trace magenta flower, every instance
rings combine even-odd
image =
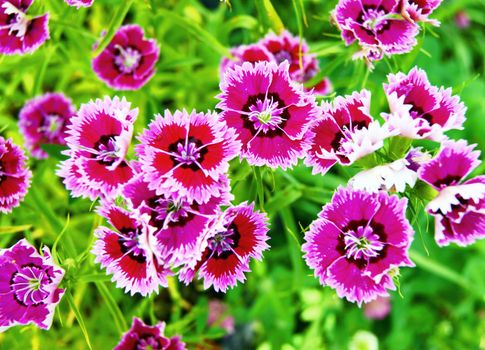
[[[122,338],[114,350],[146,350],[150,349],[157,350],[186,350],[186,347],[179,336],[175,336],[170,338],[164,336],[165,326],[165,322],[160,322],[154,326],[147,326],[141,319],[134,317],[133,320],[132,325],[129,331],[123,334]]]
[[[379,297],[374,300],[364,304],[364,314],[366,318],[373,320],[381,320],[385,318],[390,313],[391,309],[390,297]]]
[[[107,273],[113,275],[112,280],[118,288],[123,288],[132,295],[138,293],[145,296],[157,291],[160,285],[167,287],[167,276],[171,275],[171,271],[165,267],[165,262],[157,260],[151,248],[153,240],[153,229],[148,224],[148,216],[135,211],[129,212],[106,201],[99,209],[99,214],[107,219],[113,229],[102,226],[95,230],[96,241],[92,252],[96,257],[95,261],[105,268]]]
[[[190,114],[186,111],[177,111],[173,114],[166,110],[164,116],[158,115],[148,128],[139,138],[141,144],[137,146],[136,150],[145,175],[144,179],[149,185],[150,189],[155,190],[157,194],[174,193],[190,202],[195,201],[200,204],[208,202],[211,197],[220,197],[224,190],[221,181],[229,166],[228,162],[238,154],[241,144],[235,140],[235,130],[226,126],[215,112],[198,113],[194,110]]]
[[[355,161],[375,151],[383,146],[383,140],[392,135],[385,125],[381,127],[378,121],[374,121],[370,113],[370,92],[365,89],[360,92],[355,92],[350,96],[336,97],[332,105],[328,103],[323,103],[320,117],[315,120],[310,129],[312,134],[308,140],[311,144],[305,159],[305,164],[312,167],[314,174],[319,173],[324,174],[337,162],[343,165],[350,165]]]
[[[440,22],[436,20],[428,18],[435,9],[441,4],[442,0],[401,0],[401,13],[408,21],[413,22],[427,22],[432,24],[436,26],[440,26]]]
[[[15,325],[33,324],[43,329],[49,329],[53,321],[54,311],[64,292],[58,286],[64,275],[64,270],[55,264],[47,247],[43,247],[43,255],[40,255],[32,245],[23,238],[9,249],[0,250],[0,290],[1,299],[0,308],[0,333]]]
[[[379,296],[388,296],[387,289],[395,289],[390,273],[401,266],[415,266],[408,258],[408,250],[414,233],[405,215],[407,199],[400,199],[396,196],[390,196],[384,192],[375,194],[343,188],[339,188],[334,195],[331,203],[324,206],[317,219],[311,224],[310,229],[306,234],[302,249],[305,253],[304,257],[309,267],[314,270],[315,276],[319,278],[322,285],[327,285],[335,289],[340,297],[359,304],[373,300]]]
[[[271,32],[255,44],[248,45],[244,45],[231,49],[232,60],[224,57],[221,62],[220,72],[222,78],[228,70],[241,65],[245,62],[254,63],[264,61],[279,64],[286,61],[289,66],[289,73],[292,80],[299,83],[306,83],[316,76],[319,71],[319,63],[315,55],[309,53],[309,49],[306,41],[294,36],[287,31],[283,31],[279,36]],[[325,78],[306,90],[311,90],[315,93],[323,95],[329,94],[333,89],[329,79]]]
[[[25,138],[26,147],[29,149],[33,157],[40,158],[44,158],[49,157],[47,153],[41,149],[41,145],[46,144],[66,145],[65,139],[67,135],[67,126],[70,122],[70,118],[74,116],[76,112],[71,100],[61,93],[48,93],[30,100],[26,103],[20,112],[19,117],[19,128]]]
[[[263,251],[269,248],[267,241],[268,224],[266,215],[254,210],[254,204],[243,203],[237,206],[228,208],[224,213],[209,229],[206,238],[200,248],[201,255],[195,268],[185,267],[180,270],[179,278],[188,285],[198,271],[199,279],[204,278],[204,289],[213,286],[215,291],[225,292],[230,287],[234,287],[238,281],[244,282],[245,278],[244,272],[250,272],[249,263],[251,258],[261,260]]]
[[[144,173],[140,173],[124,186],[123,197],[128,200],[129,206],[149,215],[149,224],[154,230],[155,242],[154,250],[156,255],[168,263],[177,266],[183,264],[189,264],[193,261],[194,251],[204,236],[208,224],[219,211],[219,205],[229,205],[232,198],[229,192],[228,178],[223,179],[225,183],[220,185],[225,187],[220,197],[211,197],[207,203],[200,204],[194,201],[189,201],[185,198],[169,192],[157,195],[155,190],[149,190],[148,183],[143,180]]]
[[[74,6],[78,9],[81,7],[89,7],[93,4],[94,0],[65,0],[66,3],[70,6]]]
[[[235,320],[233,316],[229,312],[227,304],[222,301],[218,299],[210,299],[208,303],[208,313],[207,324],[210,326],[216,326],[221,328],[225,330],[229,334],[234,333],[235,329]]]
[[[100,79],[102,80],[110,87],[117,90],[136,90],[142,87],[151,79],[155,72],[155,64],[159,57],[159,49],[155,40],[144,38],[144,29],[137,25],[123,25],[117,32],[109,44],[92,62],[93,69]]]
[[[102,100],[98,99],[82,105],[77,115],[71,119],[71,124],[68,128],[69,136],[66,140],[70,149],[64,153],[71,157],[62,163],[57,173],[60,177],[64,178],[64,184],[74,197],[80,196],[94,199],[99,196],[107,198],[118,195],[123,185],[131,179],[133,172],[126,158],[126,154],[131,141],[133,130],[133,125],[138,113],[137,109],[131,109],[131,104],[124,99],[106,97]]]
[[[465,118],[466,107],[460,100],[458,96],[452,96],[451,88],[445,89],[432,86],[429,82],[425,71],[414,67],[407,75],[400,73],[388,75],[389,84],[384,84],[384,88],[388,99],[391,114],[382,114],[392,129],[397,130],[403,136],[415,139],[423,139],[423,138],[440,141],[446,138],[444,132],[454,129],[462,129]]]
[[[426,208],[428,212],[435,217],[435,239],[438,245],[445,246],[452,242],[463,247],[473,243],[478,239],[485,238],[485,176],[480,176],[464,181],[462,180],[480,164],[479,158],[480,152],[474,150],[475,145],[467,145],[466,140],[443,142],[441,150],[436,157],[420,167],[418,174],[421,179],[435,188],[439,193],[433,200],[429,202]]]
[[[27,159],[23,151],[13,143],[11,139],[6,140],[0,136],[0,213],[9,213],[14,207],[18,206],[25,196],[30,185],[30,180],[32,175],[26,164]]]
[[[26,12],[34,0],[0,0],[0,54],[10,55],[19,54],[32,53],[49,38],[49,31],[48,27],[49,15],[48,13],[33,18],[27,15]]]
[[[309,146],[308,142],[309,134],[307,133],[309,125],[318,113],[313,96],[304,92],[291,82],[288,71],[288,62],[281,63],[279,66],[272,62],[259,62],[254,65],[246,62],[227,72],[225,80],[220,85],[222,92],[218,97],[220,101],[217,107],[223,110],[222,118],[227,122],[228,126],[236,129],[238,138],[242,143],[241,157],[246,158],[249,164],[258,166],[265,165],[274,168],[280,167],[284,169],[296,164],[298,159],[302,157]]]
[[[416,43],[416,36],[419,31],[419,27],[415,24],[403,18],[400,14],[400,0],[340,0],[333,13],[334,19],[341,32],[342,37],[346,44],[349,45],[356,41],[361,46],[361,50],[355,57],[364,57],[370,61],[380,60],[385,55],[400,54],[408,52],[412,50]]]

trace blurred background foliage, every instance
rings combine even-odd
[[[71,199],[54,172],[61,155],[59,149],[51,148],[49,159],[43,161],[29,160],[34,176],[31,189],[23,204],[10,215],[0,214],[0,247],[8,247],[24,235],[37,244],[52,246],[57,239],[57,255],[67,272],[64,284],[68,291],[57,311],[53,328],[47,332],[31,327],[16,327],[0,335],[0,349],[112,349],[135,315],[148,322],[167,321],[169,334],[182,334],[190,349],[369,349],[373,333],[382,349],[485,349],[485,240],[463,249],[455,246],[439,249],[433,241],[433,223],[420,208],[408,215],[416,230],[411,256],[418,267],[401,271],[399,292],[392,293],[392,313],[382,321],[367,320],[358,306],[340,300],[331,289],[320,286],[304,263],[300,249],[304,231],[339,184],[343,186],[356,169],[336,167],[326,176],[312,176],[310,169],[300,166],[289,172],[262,170],[262,182],[247,164],[234,160],[231,166],[231,178],[236,203],[246,200],[257,201],[271,217],[271,250],[265,252],[263,263],[253,263],[247,282],[224,295],[204,290],[199,282],[186,287],[171,279],[170,287],[148,298],[132,297],[117,289],[94,263],[89,251],[93,240],[92,230],[103,221],[94,213],[95,206],[87,200]],[[60,0],[36,0],[30,14],[50,12],[51,39],[31,56],[0,57],[0,133],[23,145],[17,125],[18,112],[27,99],[48,91],[62,91],[78,105],[105,95],[125,96],[140,111],[135,130],[141,131],[155,115],[166,109],[214,109],[218,92],[218,64],[231,46],[256,41],[270,29],[279,30],[282,25],[292,33],[302,35],[320,60],[321,76],[329,76],[338,95],[366,88],[372,91],[372,110],[375,116],[387,108],[381,84],[389,72],[407,71],[415,65],[425,69],[432,83],[452,87],[468,107],[465,130],[452,133],[453,138],[465,138],[483,151],[485,143],[485,0],[445,0],[432,17],[443,22],[439,28],[424,26],[419,36],[419,43],[411,53],[390,58],[376,64],[375,70],[369,74],[364,63],[350,60],[357,47],[345,47],[336,28],[329,23],[329,12],[336,6],[336,0],[267,0],[232,0],[228,3],[210,0],[96,0],[91,8],[77,11]],[[156,75],[146,86],[135,92],[114,92],[98,80],[91,69],[92,47],[104,30],[113,31],[123,23],[139,23],[149,36],[157,39],[161,49]],[[234,316],[236,330],[229,335],[218,322],[208,326],[208,304],[210,299],[222,299],[228,307],[223,316]],[[462,28],[456,22],[468,16],[469,26]],[[482,165],[475,173],[485,173]]]

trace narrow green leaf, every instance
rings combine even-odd
[[[271,29],[278,34],[282,32],[285,28],[283,23],[270,0],[255,0],[258,13],[263,25],[265,30]]]
[[[254,167],[254,171],[256,184],[257,194],[258,194],[259,208],[264,211],[264,186],[262,178],[261,171],[260,167]]]
[[[302,191],[297,188],[293,185],[291,185],[286,188],[278,191],[276,195],[269,200],[266,205],[266,209],[268,213],[271,217],[275,215],[282,209],[289,206],[297,200],[302,197]]]
[[[127,324],[122,312],[119,308],[118,305],[109,291],[105,284],[101,282],[94,282],[97,288],[105,302],[112,316],[118,330],[120,334],[124,333],[128,328]]]
[[[25,231],[31,228],[31,225],[20,225],[18,226],[10,226],[0,227],[0,235],[7,234],[12,234]]]
[[[41,147],[48,155],[56,159],[61,160],[66,160],[68,157],[60,152],[69,149],[65,146],[54,144],[42,144]]]
[[[89,349],[91,350],[93,349],[91,343],[89,336],[83,317],[75,303],[71,293],[69,292],[71,291],[66,291],[65,296],[69,305],[77,320]]]

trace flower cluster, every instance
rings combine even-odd
[[[223,78],[227,71],[246,62],[253,63],[262,62],[274,62],[278,64],[285,62],[289,63],[289,75],[294,82],[303,84],[309,82],[314,82],[312,86],[307,87],[306,90],[311,90],[314,94],[325,95],[331,93],[333,88],[329,79],[324,78],[316,82],[314,81],[319,72],[319,63],[314,54],[309,53],[309,49],[307,43],[285,30],[278,35],[270,33],[254,44],[237,46],[231,49],[232,58],[224,57],[221,62],[220,67],[220,73]]]
[[[368,62],[382,59],[385,56],[410,52],[417,42],[416,37],[419,32],[418,22],[427,22],[435,25],[439,25],[438,21],[427,18],[440,4],[442,0],[427,0],[423,1],[403,0],[385,0],[381,1],[369,0],[340,0],[332,14],[333,20],[341,32],[342,38],[347,46],[357,41],[361,50],[355,54],[353,58],[365,58]]]
[[[2,298],[0,305],[0,332],[15,325],[21,325],[34,324],[43,329],[49,329],[53,321],[55,308],[64,294],[64,290],[58,287],[64,275],[64,270],[55,264],[48,248],[44,246],[43,255],[39,254],[33,246],[24,239],[22,239],[9,249],[0,249],[0,256],[0,294]]]

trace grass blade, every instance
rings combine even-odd
[[[75,303],[71,293],[69,292],[71,291],[66,291],[65,296],[70,307],[75,316],[83,334],[89,349],[91,350],[93,349],[91,343],[87,329],[83,318],[78,308]]]
[[[110,293],[108,289],[104,283],[100,282],[94,282],[97,288],[105,302],[113,318],[117,328],[120,334],[124,333],[128,328],[127,324],[122,312],[119,308],[118,305]]]

